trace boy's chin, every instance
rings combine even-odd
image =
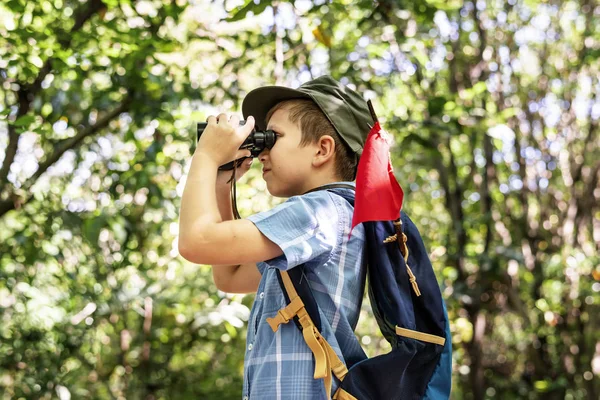
[[[296,193],[288,187],[281,187],[277,185],[269,184],[267,181],[267,190],[270,194],[271,196],[279,198],[288,198],[293,196],[303,194],[301,193]]]
[[[268,188],[267,189],[271,196],[279,198],[287,198],[291,197],[291,196],[283,192],[278,191],[276,190],[272,190]]]

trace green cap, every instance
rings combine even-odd
[[[309,99],[315,102],[332,124],[342,139],[352,150],[356,154],[360,157],[369,132],[374,123],[367,104],[361,95],[338,82],[329,76],[325,75],[307,82],[296,89],[279,86],[266,86],[255,89],[248,93],[242,104],[242,112],[245,120],[252,115],[255,119],[255,125],[258,130],[265,130],[267,125],[266,117],[269,110],[279,102],[294,99]]]

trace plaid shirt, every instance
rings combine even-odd
[[[322,325],[321,333],[348,368],[366,357],[354,332],[359,315],[366,269],[363,265],[364,231],[362,224],[356,227],[348,239],[354,208],[343,198],[324,189],[304,195],[292,197],[272,210],[248,217],[265,236],[275,243],[283,250],[284,254],[276,258],[256,264],[262,276],[251,312],[248,327],[244,369],[243,399],[320,399],[327,398],[323,379],[314,380],[314,359],[299,330],[292,321],[281,325],[275,334],[265,319],[275,316],[278,310],[286,306],[285,300],[276,275],[276,269],[287,270],[304,263],[308,281],[319,306]],[[340,384],[334,377],[332,395]]]

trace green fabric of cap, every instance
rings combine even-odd
[[[356,92],[338,82],[329,76],[325,75],[307,82],[296,89],[279,86],[266,86],[255,89],[248,93],[242,104],[242,112],[245,120],[251,115],[255,118],[257,130],[265,130],[267,125],[266,118],[268,111],[279,102],[294,99],[310,99],[314,101],[330,121],[340,136],[356,155],[360,156],[369,132],[374,123],[365,100]]]

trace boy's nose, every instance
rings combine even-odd
[[[270,149],[266,148],[259,153],[258,158],[261,163],[264,163],[268,155]]]

